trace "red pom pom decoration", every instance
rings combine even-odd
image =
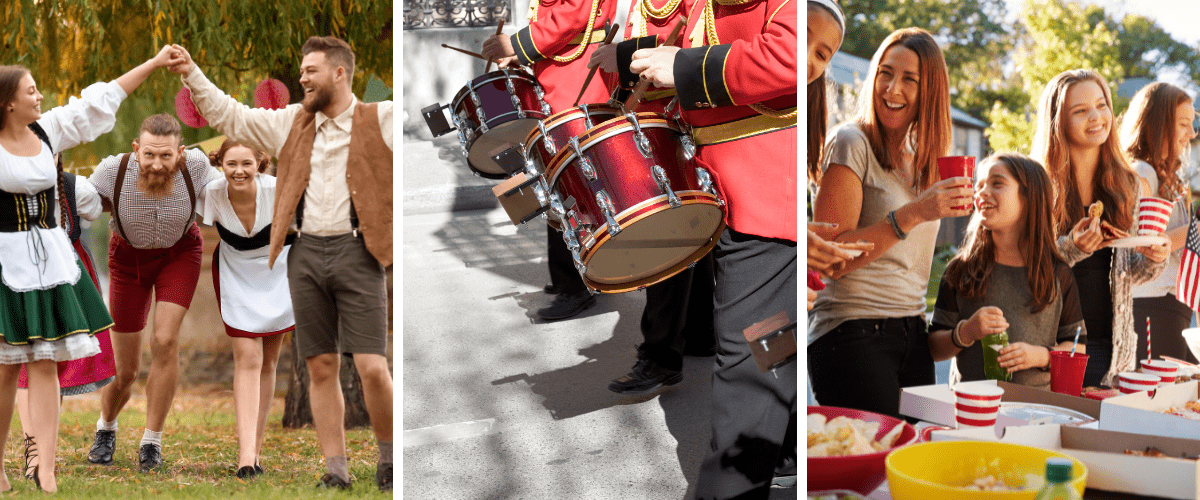
[[[202,128],[207,125],[207,121],[200,114],[191,99],[190,90],[185,87],[180,90],[175,99],[176,114],[182,123],[192,128]]]
[[[267,79],[257,84],[254,94],[254,103],[255,107],[269,109],[283,109],[288,104],[290,97],[289,91],[284,83],[277,79]]]

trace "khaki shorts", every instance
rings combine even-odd
[[[287,272],[296,325],[295,334],[301,355],[306,358],[329,353],[357,353],[386,355],[387,343],[387,297],[385,269],[367,250],[362,238],[348,234],[326,237],[303,234],[296,238],[289,252],[287,260]]]

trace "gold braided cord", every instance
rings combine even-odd
[[[583,41],[571,55],[567,56],[550,56],[555,61],[565,63],[575,60],[584,53],[588,46],[592,36],[599,7],[600,0],[592,0],[592,5],[589,16],[588,23],[582,38]]]
[[[781,111],[773,109],[758,103],[748,105],[754,110],[760,114],[768,117],[791,120],[797,118],[797,110],[793,109],[791,112],[785,113]]]
[[[658,19],[664,19],[670,15],[677,7],[680,4],[681,0],[668,0],[661,9],[658,9],[653,6],[652,0],[639,0],[640,7],[651,17]]]
[[[641,37],[648,35],[647,18],[651,17],[655,19],[665,19],[677,8],[682,0],[668,0],[662,9],[656,9],[653,5],[652,0],[639,0],[638,12],[642,15],[638,16],[640,23],[638,36]]]
[[[704,15],[704,21],[706,25],[709,45],[720,45],[715,26],[715,17],[713,11],[713,2],[723,5],[737,5],[747,3],[754,0],[712,0],[706,4]],[[753,103],[748,106],[759,114],[775,118],[786,119],[793,119],[798,116],[796,108],[792,112],[785,113],[773,109],[758,103]]]
[[[529,9],[527,17],[529,22],[532,23],[537,21],[537,14],[538,6],[541,0],[531,0]]]

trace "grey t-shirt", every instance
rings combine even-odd
[[[870,263],[836,280],[825,280],[826,288],[819,292],[809,319],[808,345],[845,321],[853,319],[897,318],[924,315],[927,306],[925,300],[936,238],[940,225],[940,220],[921,224],[911,229],[905,238]],[[887,214],[914,200],[918,194],[895,174],[882,168],[871,149],[866,136],[855,122],[847,122],[831,131],[826,146],[826,156],[822,167],[826,172],[831,164],[846,165],[861,179],[863,189],[860,216],[856,229],[868,227],[884,219]],[[838,202],[823,196],[822,203]]]
[[[1058,293],[1054,295],[1054,301],[1038,313],[1033,313],[1028,305],[1033,297],[1025,267],[1014,267],[995,264],[984,298],[968,299],[959,294],[957,289],[944,279],[941,283],[930,330],[950,330],[961,320],[968,319],[982,307],[991,306],[1000,308],[1009,326],[1007,331],[1010,343],[1020,342],[1050,348],[1061,342],[1073,340],[1077,327],[1082,328],[1079,343],[1086,345],[1086,329],[1080,307],[1078,291],[1070,267],[1059,261],[1055,266]],[[984,380],[982,350],[982,343],[976,342],[956,355],[956,368],[963,381]],[[1013,372],[1012,382],[1024,385],[1049,390],[1050,372],[1037,367]]]

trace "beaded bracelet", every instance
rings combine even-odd
[[[891,211],[886,215],[886,219],[887,219],[891,227],[898,239],[902,240],[906,239],[907,235],[900,227],[897,221],[896,216],[896,211]]]

